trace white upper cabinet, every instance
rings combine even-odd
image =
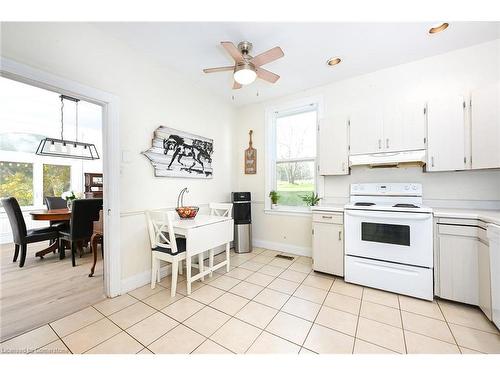
[[[381,110],[381,106],[374,102],[370,102],[358,107],[351,112],[350,119],[350,154],[352,155],[383,152],[383,111]]]
[[[424,103],[394,102],[386,105],[384,109],[383,122],[383,134],[382,151],[399,151],[420,150],[425,148],[425,122]]]
[[[465,143],[465,104],[463,96],[454,95],[434,99],[429,101],[427,107],[427,124],[428,146],[426,171],[446,171],[461,170],[465,169],[466,164]]]
[[[500,168],[500,84],[496,83],[478,89],[471,92],[471,143],[472,169],[495,168]]]
[[[390,100],[383,105],[376,103],[367,104],[352,111],[350,118],[350,154],[353,155],[374,153],[416,150],[425,148],[424,137],[425,139],[425,124],[424,103],[416,103],[402,102]]]
[[[318,141],[319,145],[319,175],[344,175],[349,173],[348,160],[348,118],[344,115],[336,114],[320,120]]]

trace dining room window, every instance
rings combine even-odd
[[[15,197],[18,201],[20,206],[31,206],[34,202],[33,168],[33,164],[31,163],[7,161],[0,161],[0,198]]]
[[[273,165],[271,166],[272,180],[271,190],[277,191],[279,197],[278,206],[305,206],[306,204],[303,200],[304,196],[312,194],[316,191],[316,140],[318,116],[318,103],[309,104],[274,112],[272,120],[272,133],[275,138],[270,151],[273,155]]]
[[[71,182],[71,166],[67,165],[43,164],[43,197],[52,196],[60,197],[63,192],[70,190]]]

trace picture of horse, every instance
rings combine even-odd
[[[154,133],[154,137],[152,141],[152,147],[143,153],[151,162],[155,171],[155,176],[160,177],[177,177],[200,178],[212,178],[212,168],[213,140],[167,127],[161,126]]]

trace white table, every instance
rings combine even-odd
[[[186,238],[186,264],[187,294],[191,294],[191,283],[203,277],[224,266],[226,266],[228,273],[230,266],[230,243],[233,239],[234,235],[234,223],[233,218],[199,214],[193,219],[177,219],[172,223],[175,234],[181,235]],[[215,265],[213,263],[213,253],[211,253],[209,267],[205,270],[203,264],[203,253],[206,251],[213,251],[213,249],[222,245],[226,245],[226,260]],[[199,255],[199,273],[191,277],[191,257],[195,255]]]

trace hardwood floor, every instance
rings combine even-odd
[[[0,284],[0,341],[3,341],[87,307],[105,298],[103,287],[103,270],[101,257],[99,253],[94,277],[88,277],[92,263],[92,254],[86,251],[82,258],[77,257],[77,266],[72,268],[70,252],[66,249],[67,255],[63,261],[59,260],[59,254],[49,254],[42,260],[34,257],[35,252],[48,246],[47,242],[29,245],[25,265],[22,269],[18,267],[18,262],[12,262],[14,244],[0,244],[0,259],[1,263]]]

